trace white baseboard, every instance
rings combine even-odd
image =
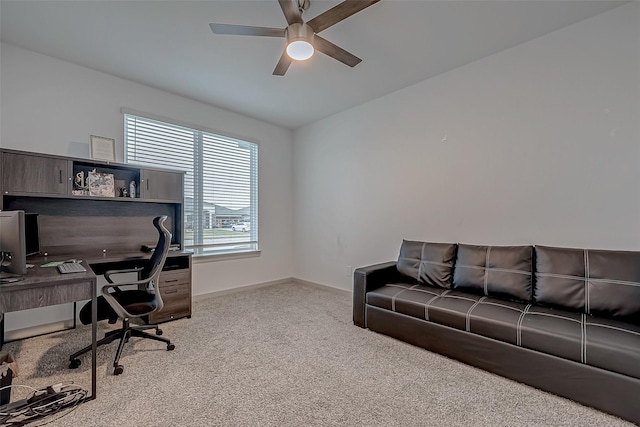
[[[73,327],[73,319],[68,319],[70,320],[60,321],[39,325],[21,329],[17,329],[5,331],[4,342],[19,340],[49,333],[62,331]],[[77,326],[81,325],[78,321]]]
[[[195,302],[214,297],[252,290],[265,287],[283,284],[289,284],[291,283],[316,287],[334,292],[337,292],[346,295],[352,295],[351,291],[342,289],[328,285],[308,281],[292,277],[282,279],[249,285],[242,286],[235,288],[228,289],[195,295],[193,297],[193,301]]]
[[[252,290],[265,287],[283,284],[288,284],[294,282],[294,278],[287,278],[271,281],[248,285],[233,288],[210,292],[202,294],[195,295],[191,298],[195,302],[207,299],[213,297],[225,295]]]
[[[352,296],[352,290],[347,290],[340,288],[335,287],[330,285],[313,282],[297,278],[293,278],[291,279],[294,283],[316,287],[345,295]]]

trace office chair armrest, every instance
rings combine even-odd
[[[119,287],[124,286],[138,286],[142,285],[147,286],[154,279],[150,278],[134,281],[112,282],[102,287],[102,294],[108,293],[112,289],[118,292],[120,291]]]
[[[115,283],[111,278],[112,275],[119,274],[138,272],[142,271],[143,270],[142,266],[137,268],[126,269],[118,270],[109,270],[107,271],[103,274],[106,280],[110,283]]]

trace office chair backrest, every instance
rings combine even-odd
[[[141,279],[147,279],[152,278],[153,284],[157,293],[160,304],[162,304],[159,293],[157,290],[157,283],[168,253],[172,236],[164,224],[168,216],[160,216],[153,219],[153,223],[159,234],[158,240],[154,251],[148,263],[140,273]]]

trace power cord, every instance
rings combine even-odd
[[[0,425],[5,426],[22,426],[44,418],[54,414],[60,414],[55,420],[69,413],[68,409],[75,409],[80,403],[84,401],[87,395],[87,390],[72,383],[60,383],[41,389],[37,389],[23,385],[12,385],[0,388],[0,391],[12,387],[21,387],[29,389],[33,391],[30,397],[4,406],[0,407]],[[55,419],[49,419],[38,425],[44,425],[51,422]]]

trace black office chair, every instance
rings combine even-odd
[[[123,366],[118,363],[124,346],[131,336],[151,339],[167,343],[168,352],[176,347],[167,339],[156,335],[162,335],[162,330],[156,325],[130,325],[130,319],[142,319],[163,307],[163,302],[158,287],[160,274],[164,266],[171,242],[171,233],[162,225],[168,216],[162,216],[154,218],[153,223],[159,233],[159,238],[155,249],[148,263],[144,268],[121,270],[111,270],[104,273],[104,277],[110,283],[102,288],[102,296],[97,298],[97,320],[109,319],[109,323],[116,323],[118,319],[122,319],[122,328],[107,332],[103,338],[97,342],[98,346],[110,343],[119,338],[120,340],[114,361],[114,376],[123,373]],[[126,273],[139,272],[139,280],[133,281],[114,282],[111,277],[116,274]],[[70,356],[70,363],[69,368],[74,369],[81,365],[78,356],[90,351],[93,346],[89,345]],[[92,304],[90,300],[81,310],[79,317],[81,322],[86,325],[91,323],[91,312]],[[120,286],[136,285],[135,289],[120,289]],[[154,328],[156,336],[142,331]]]

